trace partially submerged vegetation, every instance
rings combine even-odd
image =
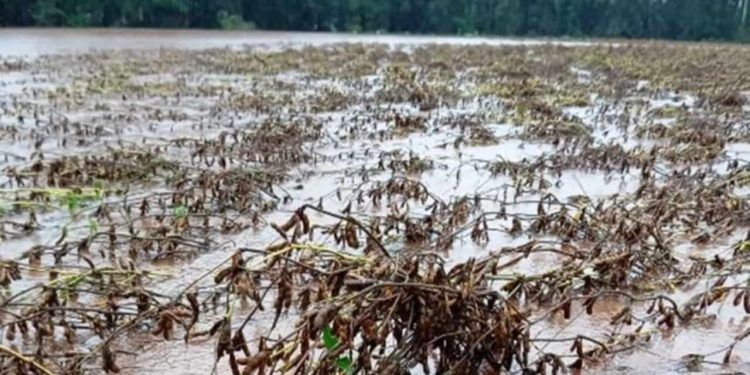
[[[711,367],[744,368],[737,355],[750,352],[746,315],[750,313],[748,185],[748,104],[750,48],[639,43],[619,46],[427,46],[341,45],[277,50],[127,51],[54,56],[0,64],[10,79],[2,90],[0,210],[2,310],[0,356],[3,373],[64,374],[130,371],[144,365],[138,345],[179,341],[202,349],[211,370],[239,374],[292,373],[562,373],[570,369],[616,371],[614,363],[636,370],[640,354],[661,347],[665,355],[649,368],[692,372]],[[668,338],[703,334],[711,346],[677,345]]]

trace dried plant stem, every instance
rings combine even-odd
[[[22,362],[32,366],[37,370],[47,375],[54,375],[54,373],[45,367],[34,360],[12,349],[0,344],[0,351],[1,351],[17,359]]]

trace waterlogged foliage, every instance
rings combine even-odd
[[[725,324],[750,314],[748,210],[750,167],[742,156],[749,142],[747,98],[750,50],[734,46],[639,43],[613,46],[398,46],[354,44],[269,50],[127,51],[50,56],[5,67],[36,79],[19,78],[23,90],[0,89],[1,106],[0,279],[3,316],[0,365],[6,373],[112,373],[149,366],[168,372],[198,371],[243,374],[292,373],[562,373],[573,368],[602,373],[621,363],[638,368],[629,355],[659,344],[677,356],[646,365],[659,371],[703,371],[737,367],[738,353],[746,353],[750,331]],[[674,346],[685,335],[709,335],[710,347]],[[189,369],[164,358],[186,347],[193,350]],[[150,364],[144,343],[166,351]]]

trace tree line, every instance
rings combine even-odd
[[[253,28],[280,30],[371,32],[539,36],[658,38],[688,40],[747,40],[750,33],[748,22],[748,0],[0,0],[0,26],[141,27],[235,28]]]

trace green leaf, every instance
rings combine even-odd
[[[67,194],[66,201],[67,207],[69,211],[71,214],[75,212],[77,210],[80,205],[81,198],[79,195],[70,193],[72,194]]]
[[[325,347],[328,351],[332,351],[336,349],[340,344],[339,340],[333,333],[332,329],[329,327],[324,327],[322,334],[322,340]]]
[[[182,205],[181,205],[174,207],[173,212],[174,216],[180,219],[187,217],[188,212],[186,207]]]
[[[67,301],[69,298],[70,294],[68,289],[60,289],[58,292],[58,298],[63,301]]]
[[[353,369],[352,360],[350,357],[342,357],[344,356],[337,358],[336,363],[337,367],[342,371],[348,374],[349,374],[353,373]]]

